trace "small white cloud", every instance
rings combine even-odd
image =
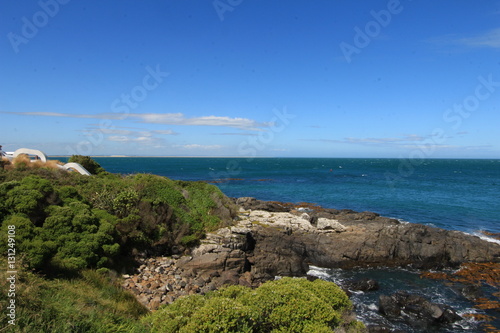
[[[427,40],[427,42],[440,46],[440,47],[445,46],[449,47],[454,45],[457,46],[457,45],[466,46],[470,48],[486,47],[491,48],[500,48],[500,28],[497,28],[478,34],[465,37],[454,34],[450,34],[441,36],[434,37]]]
[[[470,37],[458,39],[457,42],[468,46],[475,47],[483,47],[500,48],[500,28],[497,28],[486,32],[482,34]]]
[[[150,132],[161,135],[177,135],[178,133],[174,132],[176,131],[168,130],[154,130]]]
[[[28,116],[54,117],[76,118],[93,119],[123,119],[123,115],[113,114],[74,114],[68,113],[46,112],[14,112],[0,111],[0,113],[9,114],[21,115]]]
[[[146,123],[169,124],[176,124],[180,123],[185,119],[183,113],[167,113],[163,114],[155,113],[149,113],[145,114],[129,114],[128,116],[133,118],[137,118]]]
[[[102,128],[96,127],[98,128],[93,128],[87,131],[89,132],[96,131],[100,131],[104,134],[107,134],[112,135],[110,134],[125,136],[132,135],[136,132],[130,130],[118,129],[112,129]]]
[[[202,150],[214,150],[223,148],[223,146],[219,145],[210,145],[192,144],[187,144],[185,145],[174,145],[175,148],[179,148],[191,150],[197,149]]]
[[[88,135],[93,135],[93,133],[100,133],[104,134],[107,140],[117,142],[123,142],[150,143],[160,143],[164,140],[160,136],[169,135],[176,135],[177,133],[171,130],[144,130],[136,128],[131,129],[129,128],[116,128],[118,127],[110,128],[103,128],[97,124],[93,124],[93,125],[84,130],[83,132]]]
[[[258,134],[256,133],[240,132],[242,133],[211,133],[211,135],[229,136],[258,136]]]
[[[420,142],[425,140],[425,137],[414,134],[407,134],[402,137],[374,138],[373,137],[367,138],[359,138],[349,137],[342,139],[322,139],[302,140],[305,141],[314,141],[327,142],[342,143],[355,144],[378,145],[398,145],[407,144],[410,142]]]
[[[152,140],[152,137],[150,136],[141,136],[143,137],[138,137],[134,139],[134,141],[139,142],[146,142],[146,141],[148,142]]]
[[[120,142],[130,142],[131,139],[129,137],[125,136],[110,136],[107,138],[109,141]]]
[[[187,118],[181,113],[159,114],[153,114],[130,114],[129,117],[135,118],[144,123],[164,124],[171,125],[200,126],[212,126],[229,127],[250,130],[257,130],[262,127],[268,126],[268,124],[263,123],[259,123],[254,120],[246,118],[234,118],[222,116],[207,116]]]

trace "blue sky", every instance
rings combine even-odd
[[[500,158],[500,1],[409,1],[291,1],[287,2],[256,0],[113,1],[41,0],[37,1],[3,1],[0,5],[0,143],[7,152],[23,147],[40,149],[50,155],[84,154],[91,155],[238,156],[454,158]]]

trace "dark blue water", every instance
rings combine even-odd
[[[405,160],[391,159],[272,158],[247,159],[240,158],[107,158],[94,158],[109,172],[127,174],[142,172],[166,176],[173,179],[213,181],[226,195],[234,197],[251,196],[259,199],[292,202],[311,202],[325,207],[361,211],[373,211],[385,216],[401,219],[409,222],[430,224],[438,227],[475,233],[479,230],[500,233],[500,160],[431,159],[414,166]],[[368,277],[377,279],[381,286],[380,292],[360,293],[352,295],[359,318],[365,322],[389,325],[410,332],[418,332],[407,325],[389,322],[377,312],[378,296],[383,293],[390,294],[400,289],[420,294],[435,302],[450,305],[460,313],[483,313],[497,318],[489,324],[500,327],[500,316],[497,311],[479,311],[454,288],[441,281],[420,279],[418,271],[399,269],[363,269],[346,271],[313,268],[311,274],[336,282],[348,279]],[[481,323],[468,319],[451,326],[440,328],[435,332],[482,332]]]
[[[392,217],[415,223],[431,224],[442,228],[474,232],[478,230],[500,232],[500,160],[430,159],[415,166],[404,160],[394,159],[343,159],[321,158],[259,158],[255,159],[235,158],[95,158],[109,172],[124,173],[146,172],[183,180],[227,180],[217,184],[225,194],[232,197],[251,196],[264,200],[295,202],[312,202],[325,207],[361,211],[373,211],[385,216]]]

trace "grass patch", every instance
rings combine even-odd
[[[9,325],[5,310],[1,312],[1,325],[2,332],[98,332],[130,332],[137,333],[148,332],[147,328],[138,321],[139,317],[149,312],[132,295],[125,291],[114,281],[108,276],[92,270],[84,270],[79,277],[72,279],[59,279],[49,280],[23,269],[18,270],[16,285],[16,313],[15,326]],[[3,269],[0,275],[0,300],[1,308],[5,309],[10,299],[7,296],[7,274]],[[7,267],[5,261],[0,261],[1,267]]]

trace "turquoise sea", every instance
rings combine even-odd
[[[421,161],[412,161],[396,159],[302,158],[223,158],[97,157],[97,161],[109,172],[127,174],[138,173],[151,173],[181,180],[199,180],[213,182],[227,195],[233,197],[250,196],[265,200],[315,203],[328,208],[351,209],[358,211],[373,211],[382,215],[414,223],[422,223],[453,230],[458,230],[479,235],[479,231],[500,232],[500,159],[469,160],[465,159],[432,159]],[[471,313],[482,313],[497,318],[489,324],[500,328],[500,316],[498,312],[478,310],[454,288],[441,281],[421,279],[418,271],[410,269],[362,269],[346,271],[312,267],[310,274],[332,281],[369,277],[377,279],[382,287],[376,292],[352,294],[358,316],[366,323],[384,324],[409,332],[420,331],[400,322],[390,323],[378,314],[377,301],[380,294],[389,294],[401,289],[424,295],[434,302],[446,304],[456,309],[460,314]],[[482,332],[481,323],[468,319],[443,328],[436,328],[435,332]]]

